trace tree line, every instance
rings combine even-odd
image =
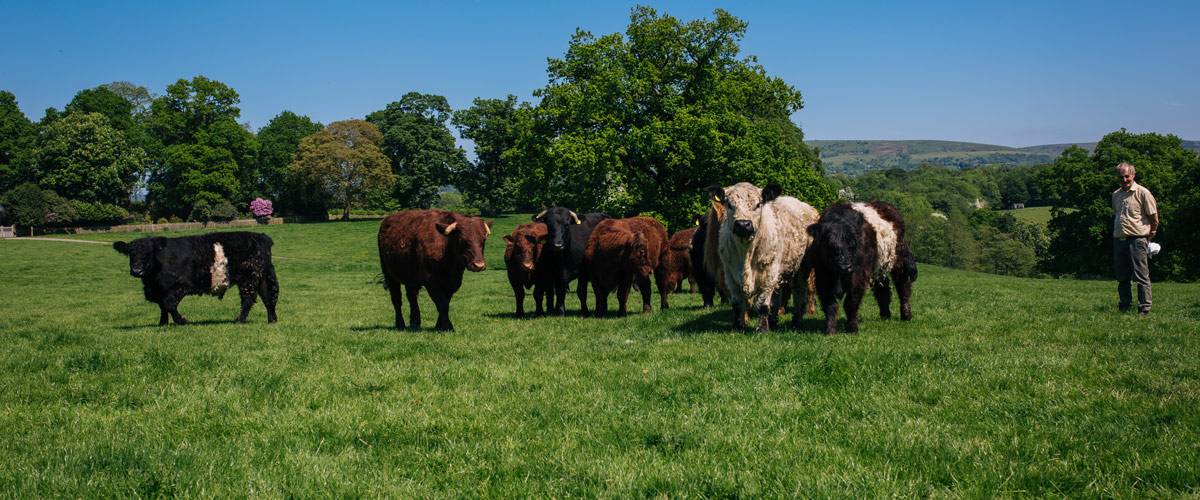
[[[898,206],[907,219],[910,243],[921,261],[950,267],[1019,276],[1065,276],[1089,278],[1109,278],[1112,272],[1111,241],[1113,217],[1111,194],[1118,186],[1113,168],[1123,161],[1136,165],[1138,181],[1155,194],[1162,222],[1157,239],[1165,248],[1162,254],[1150,260],[1152,277],[1192,282],[1200,277],[1200,252],[1193,251],[1200,242],[1200,155],[1186,148],[1177,136],[1152,133],[1134,134],[1122,129],[1104,136],[1091,153],[1080,147],[1067,148],[1052,164],[1033,166],[988,166],[962,170],[929,165],[913,170],[890,169],[853,178],[839,174],[831,177],[843,200],[883,199]],[[1050,207],[1051,218],[1047,224],[1022,221],[1003,209],[1017,204]]]
[[[452,110],[444,96],[412,92],[364,117],[325,125],[285,110],[256,132],[240,122],[239,95],[230,85],[201,76],[176,81],[159,96],[133,83],[118,82],[80,91],[63,110],[49,109],[37,124],[23,116],[12,93],[0,93],[1,192],[18,191],[8,205],[40,198],[40,210],[23,210],[18,222],[33,225],[73,223],[57,205],[86,204],[148,217],[205,220],[243,210],[254,197],[271,198],[280,214],[324,216],[330,208],[346,216],[354,209],[388,210],[431,207],[442,200],[444,188],[454,185],[470,208],[489,214],[559,205],[618,214],[646,213],[680,227],[707,206],[702,193],[705,186],[747,180],[762,184],[774,182],[821,205],[835,199],[832,185],[823,177],[816,151],[803,144],[803,133],[789,118],[803,106],[800,92],[740,52],[739,43],[748,28],[745,22],[719,9],[710,20],[683,21],[647,7],[635,7],[626,32],[599,36],[581,30],[572,35],[564,56],[547,60],[548,85],[533,92],[538,103],[521,102],[514,96],[475,99],[467,109]],[[456,143],[453,130],[476,144],[473,162]]]
[[[443,96],[413,91],[367,115],[324,125],[293,111],[282,111],[256,132],[241,122],[240,95],[227,84],[201,76],[178,80],[159,94],[130,82],[116,82],[81,91],[61,110],[50,108],[37,123],[23,115],[12,92],[0,91],[0,199],[7,221],[29,226],[109,224],[130,220],[222,220],[244,213],[253,198],[269,198],[278,214],[327,218],[331,210],[346,219],[355,210],[387,211],[445,205],[489,215],[564,205],[580,211],[651,215],[678,230],[708,208],[704,188],[744,181],[781,184],[785,191],[821,209],[838,200],[882,199],[896,204],[908,218],[917,257],[924,262],[1005,274],[1103,276],[1111,265],[1106,244],[1113,165],[1122,160],[1136,163],[1141,181],[1159,195],[1164,221],[1161,240],[1170,249],[1152,263],[1159,276],[1190,280],[1200,276],[1193,245],[1198,239],[1195,208],[1200,205],[1197,159],[1174,135],[1115,133],[1106,136],[1091,155],[1079,148],[1067,149],[1053,164],[1030,167],[983,166],[960,171],[928,165],[912,170],[893,169],[859,176],[826,175],[816,151],[790,117],[804,106],[801,93],[740,50],[748,24],[720,9],[710,19],[684,21],[643,6],[633,8],[625,32],[600,35],[577,29],[562,56],[547,59],[547,85],[532,92],[534,103],[514,97],[476,98],[467,108],[454,110]],[[1019,203],[1055,206],[1051,223],[1044,228],[991,209]],[[454,132],[475,144],[474,160],[456,145]]]

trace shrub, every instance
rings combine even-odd
[[[76,219],[76,213],[70,202],[51,191],[41,189],[37,185],[30,183],[25,183],[11,190],[3,196],[1,203],[7,207],[8,217],[13,223],[23,226],[64,226],[74,223]]]
[[[207,222],[213,219],[213,209],[209,202],[204,200],[199,200],[194,203],[191,212],[189,216],[189,220],[200,222]]]
[[[212,207],[211,217],[213,221],[227,222],[235,219],[239,215],[233,204],[226,200],[221,200]]]
[[[250,211],[253,216],[258,217],[270,217],[273,213],[273,203],[269,200],[259,198],[255,198],[250,204]]]
[[[115,205],[102,203],[89,203],[76,200],[72,200],[70,203],[76,214],[76,224],[87,226],[88,225],[115,225],[123,223],[129,216],[128,212],[122,208]]]

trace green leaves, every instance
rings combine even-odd
[[[114,204],[128,203],[131,192],[145,161],[145,154],[142,149],[127,143],[124,136],[112,126],[104,114],[73,112],[50,124],[42,134],[38,156],[40,184],[67,198],[95,202]]]
[[[348,219],[351,208],[360,203],[369,192],[388,188],[397,181],[391,171],[388,159],[379,148],[383,140],[382,133],[372,124],[362,120],[347,120],[332,123],[324,129],[306,137],[301,141],[296,158],[289,167],[292,174],[320,188],[330,201],[343,208],[343,219]]]
[[[582,210],[602,210],[615,214],[654,212],[662,214],[673,226],[681,227],[705,207],[703,189],[709,185],[744,181],[781,183],[787,193],[820,207],[835,199],[832,187],[822,179],[817,154],[803,144],[803,134],[789,118],[802,107],[801,93],[779,79],[771,77],[750,57],[741,57],[739,44],[748,24],[718,9],[713,19],[684,22],[645,6],[633,9],[626,32],[597,37],[577,30],[564,57],[548,61],[549,85],[535,92],[543,101],[529,113],[531,137],[519,137],[510,156],[519,158],[542,189],[536,200],[543,206],[562,204]]]
[[[451,184],[456,173],[466,170],[467,162],[465,154],[456,144],[454,137],[446,126],[453,112],[445,98],[437,95],[409,92],[398,101],[390,104],[383,110],[377,111],[367,116],[367,121],[375,125],[383,134],[381,149],[390,161],[392,170],[397,179],[393,191],[394,197],[405,207],[429,208],[438,198],[438,188],[443,185]]]

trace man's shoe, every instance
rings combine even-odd
[[[1148,310],[1141,310],[1139,311],[1139,315],[1143,316],[1147,316],[1150,312],[1150,310],[1146,309]]]

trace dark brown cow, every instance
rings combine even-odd
[[[663,255],[663,261],[661,265],[664,273],[664,283],[671,292],[680,290],[683,282],[692,278],[693,274],[691,270],[691,253],[693,237],[698,228],[693,227],[676,232],[670,237],[667,251]],[[695,284],[693,280],[692,286],[693,292]]]
[[[524,299],[526,290],[532,287],[537,316],[544,314],[543,299],[545,297],[546,309],[553,307],[554,275],[544,261],[543,249],[547,243],[548,231],[546,224],[534,222],[518,225],[511,235],[505,235],[505,260],[508,278],[516,299],[516,317],[524,317]]]
[[[404,288],[410,308],[410,324],[413,329],[420,328],[420,312],[417,299],[421,288],[425,287],[438,310],[437,330],[454,330],[449,315],[449,304],[452,296],[461,286],[464,270],[477,272],[485,270],[484,245],[490,233],[491,221],[442,210],[410,210],[390,215],[382,221],[378,236],[379,253],[385,284],[390,293],[395,313],[395,327],[403,329],[401,284]]]
[[[588,239],[584,259],[584,266],[589,274],[596,297],[596,315],[607,315],[607,298],[610,291],[616,289],[620,315],[627,314],[627,301],[631,285],[636,284],[641,292],[644,312],[651,311],[650,298],[651,290],[649,275],[654,274],[660,291],[662,308],[668,308],[667,296],[670,291],[664,283],[665,275],[660,265],[668,243],[667,233],[662,224],[653,219],[644,216],[622,219],[608,219],[600,222]]]

